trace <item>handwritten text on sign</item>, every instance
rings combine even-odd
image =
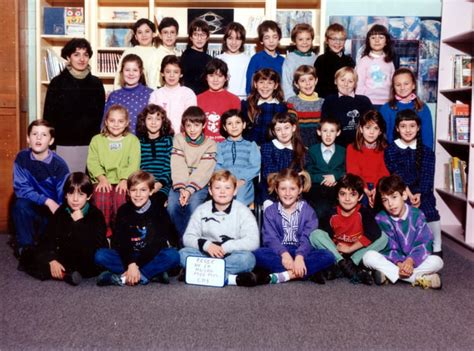
[[[186,283],[191,284],[208,286],[219,287],[223,287],[225,282],[225,262],[223,259],[202,257],[194,257],[192,256],[187,258],[186,265]]]

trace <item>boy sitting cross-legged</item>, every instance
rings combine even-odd
[[[252,252],[259,247],[259,230],[255,217],[247,206],[234,199],[237,191],[237,178],[227,170],[219,170],[212,175],[209,185],[209,192],[212,199],[199,206],[193,214],[183,237],[184,248],[180,250],[181,265],[185,268],[187,256],[195,256],[221,258],[225,260],[227,284],[232,285],[253,286],[257,284],[256,276],[251,272],[255,265],[255,258]]]
[[[368,251],[363,258],[364,265],[374,270],[374,280],[377,285],[381,285],[388,279],[393,283],[400,279],[421,287],[437,289],[441,288],[441,280],[437,272],[443,268],[443,260],[438,256],[432,254],[433,246],[433,235],[427,223],[423,212],[417,208],[411,206],[406,203],[407,197],[406,186],[401,178],[397,174],[381,178],[377,187],[377,196],[385,209],[376,215],[376,221],[388,237],[388,244],[386,249],[381,253],[374,251]]]
[[[387,245],[387,237],[380,230],[370,209],[363,207],[360,202],[364,194],[364,182],[360,177],[352,174],[346,174],[337,184],[337,196],[338,204],[329,216],[322,219],[320,228],[311,233],[310,240],[313,246],[319,249],[327,249],[333,253],[336,259],[336,265],[326,272],[326,277],[329,281],[339,276],[340,272],[354,283],[361,282],[368,285],[372,285],[372,277],[364,268],[359,266],[365,253],[369,250],[381,251]]]
[[[140,170],[131,174],[127,181],[128,193],[130,200],[119,208],[112,243],[112,249],[100,249],[95,253],[95,262],[108,270],[100,274],[97,280],[97,285],[101,286],[110,285],[126,285],[147,284],[152,278],[160,278],[163,273],[179,265],[179,253],[171,244],[178,244],[172,224],[166,211],[160,203],[156,202],[150,197],[154,190],[154,178],[152,174]]]

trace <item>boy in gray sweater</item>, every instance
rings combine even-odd
[[[252,251],[259,247],[259,232],[257,223],[253,214],[246,206],[234,199],[237,190],[236,186],[237,182],[236,177],[226,170],[219,170],[214,173],[210,180],[209,191],[212,199],[199,206],[192,215],[183,237],[184,248],[180,250],[181,265],[185,268],[187,256],[210,257],[224,259],[226,264],[226,277],[228,285],[252,286],[256,285],[255,275],[251,272],[255,265],[255,258]]]

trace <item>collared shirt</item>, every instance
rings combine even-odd
[[[390,215],[390,218],[395,221],[398,221],[403,220],[403,221],[407,219],[409,211],[409,208],[407,204],[406,203],[404,204],[405,208],[405,213],[400,217],[395,217]]]
[[[268,100],[264,100],[260,98],[257,103],[257,105],[260,105],[264,103],[273,104],[277,104],[281,103],[275,98],[271,98],[273,99],[266,101]]]
[[[330,145],[329,147],[321,143],[321,150],[323,158],[327,164],[329,163],[331,159],[335,152],[336,146],[335,148],[335,144]]]
[[[417,142],[416,138],[411,144],[406,144],[399,138],[394,141],[394,142],[399,148],[404,149],[411,148],[412,150],[416,150],[417,146]]]
[[[298,230],[299,219],[300,215],[303,205],[303,201],[298,201],[295,211],[289,215],[286,211],[284,211],[283,207],[279,201],[278,204],[278,210],[282,218],[282,223],[284,234],[282,244],[285,245],[298,245],[299,242],[296,234]]]
[[[232,209],[232,206],[233,200],[224,211],[221,211],[216,208],[214,200],[212,200],[212,213],[222,212],[226,214],[230,214],[230,213]]]
[[[277,149],[282,150],[286,148],[286,149],[293,150],[293,146],[291,142],[289,145],[284,145],[279,141],[276,138],[272,140],[272,142]]]
[[[347,95],[341,94],[342,93],[338,92],[338,97],[347,96],[354,98],[355,98],[355,92],[354,90],[351,94]]]

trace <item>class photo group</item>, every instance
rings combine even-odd
[[[73,38],[64,45],[60,54],[68,63],[62,72],[50,81],[44,102],[43,118],[32,121],[27,130],[28,147],[17,154],[13,169],[14,202],[12,212],[15,236],[13,246],[20,270],[39,280],[53,279],[77,286],[83,278],[95,279],[98,286],[133,286],[186,280],[186,265],[190,256],[225,260],[225,284],[249,287],[299,280],[328,285],[335,279],[345,279],[351,284],[381,285],[402,284],[434,289],[443,287],[439,272],[443,267],[440,219],[434,194],[435,155],[432,117],[428,106],[417,95],[417,80],[410,68],[396,68],[392,38],[386,27],[377,23],[368,28],[361,58],[357,60],[344,52],[347,30],[338,22],[326,27],[324,54],[314,53],[314,27],[305,23],[296,24],[291,32],[292,44],[284,57],[279,52],[282,31],[276,21],[264,20],[258,27],[258,43],[264,48],[252,56],[245,54],[246,30],[239,22],[228,23],[222,41],[222,54],[212,57],[206,53],[211,30],[206,22],[197,18],[189,24],[187,49],[181,54],[175,49],[180,25],[174,18],[164,17],[157,26],[148,19],[139,19],[133,26],[132,47],[126,48],[118,64],[113,91],[107,94],[100,79],[92,74],[89,63],[94,51],[87,39]]]

